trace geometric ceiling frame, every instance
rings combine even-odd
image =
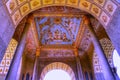
[[[53,70],[62,70],[68,73],[71,78],[71,80],[76,80],[74,71],[72,69],[70,66],[64,63],[60,62],[55,62],[51,63],[44,67],[44,70],[43,68],[42,72],[40,76],[40,79],[38,80],[43,80],[47,73]]]

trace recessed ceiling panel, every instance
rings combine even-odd
[[[38,23],[40,29],[39,33],[41,37],[41,41],[40,42],[44,45],[60,44],[73,44],[76,40],[76,36],[77,36],[80,25],[81,19],[80,17],[60,17],[56,16],[58,17],[44,17],[37,19],[37,23]]]

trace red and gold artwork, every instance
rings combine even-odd
[[[99,12],[98,8],[93,8],[93,11],[97,14]]]
[[[28,6],[24,6],[22,9],[23,12],[26,12],[28,8]]]
[[[11,10],[12,12],[15,7],[15,2],[11,1],[9,5],[10,10]]]
[[[108,11],[111,12],[113,11],[113,5],[112,4],[108,4],[107,7]]]
[[[107,22],[107,16],[103,15],[102,18],[103,21],[106,22]]]
[[[88,7],[88,3],[87,2],[83,2],[82,4],[84,7]]]
[[[56,0],[60,3],[62,3],[64,1],[62,0]]]
[[[23,2],[25,0],[20,0],[18,1]]]
[[[40,3],[38,1],[34,1],[32,4],[32,6],[36,6]]]
[[[96,0],[101,4],[102,4],[104,0]]]
[[[76,3],[76,0],[70,0],[71,3]]]
[[[45,3],[49,3],[51,1],[49,0],[44,0]]]
[[[16,21],[18,21],[19,18],[19,14],[15,14],[14,19]]]

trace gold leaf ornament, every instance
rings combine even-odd
[[[38,1],[34,1],[32,5],[32,6],[36,6],[40,3]]]
[[[15,2],[11,1],[9,5],[10,10],[11,10],[12,12],[15,7]]]

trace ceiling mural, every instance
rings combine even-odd
[[[60,44],[72,44],[76,41],[76,37],[78,33],[79,27],[80,29],[81,18],[79,17],[75,18],[77,17],[44,17],[40,19],[37,19],[37,23],[40,25],[38,25],[40,29],[40,32],[39,32],[41,35],[40,34],[41,38],[41,43],[44,45]]]
[[[118,0],[111,0],[113,1],[109,0],[79,0],[81,1],[77,0],[6,0],[2,1],[4,2],[6,7],[7,7],[9,14],[10,14],[13,21],[16,26],[17,26],[17,25],[20,21],[25,16],[29,13],[35,10],[43,7],[52,6],[64,6],[64,5],[68,6],[75,7],[82,10],[87,12],[91,14],[95,17],[105,26],[107,26],[107,25],[111,19],[116,9],[119,4],[120,1]],[[18,18],[18,20],[16,16],[20,16]]]

